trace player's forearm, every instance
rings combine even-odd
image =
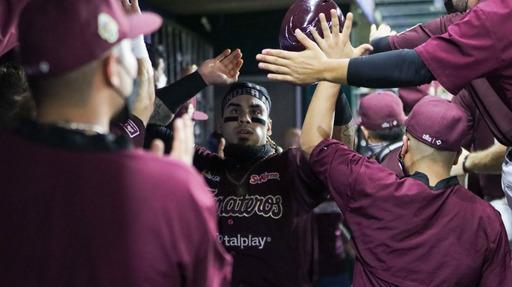
[[[482,151],[474,152],[470,153],[467,157],[464,164],[465,170],[468,172],[483,174],[501,174],[502,163],[506,152],[506,147],[498,143],[487,149]]]
[[[136,102],[134,107],[133,114],[139,118],[143,123],[146,127],[153,110],[154,106],[155,94],[154,84],[153,69],[149,60],[149,58],[141,58],[137,60],[138,62],[138,77],[140,85],[139,87],[139,94]]]
[[[313,150],[322,140],[331,138],[333,131],[334,114],[336,102],[340,89],[340,85],[326,82],[320,82],[317,87],[310,103],[303,126],[300,141],[301,147],[308,158]]]
[[[428,69],[422,60],[414,50],[396,50],[363,57],[352,58],[348,64],[346,79],[349,85],[373,88],[389,88],[415,86],[431,82],[434,78],[432,74]]]

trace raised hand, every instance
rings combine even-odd
[[[371,27],[370,31],[369,40],[371,42],[376,39],[379,38],[394,35],[396,34],[396,31],[392,31],[391,27],[386,24],[382,24],[377,28],[375,24],[372,24]]]
[[[212,59],[207,60],[201,64],[198,70],[199,73],[205,82],[209,85],[227,85],[236,82],[240,73],[240,69],[243,64],[242,54],[239,48],[232,52],[228,49],[224,51],[216,57]]]
[[[363,55],[367,53],[373,49],[371,45],[367,44],[360,45],[359,47],[355,48],[351,45],[350,38],[350,34],[352,26],[353,17],[352,13],[348,13],[342,31],[340,31],[340,25],[336,10],[330,10],[332,26],[332,32],[329,28],[325,15],[322,12],[319,16],[322,30],[324,37],[322,38],[315,28],[311,30],[313,36],[317,44],[327,57],[336,59],[343,58],[350,58]]]

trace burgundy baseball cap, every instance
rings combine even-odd
[[[17,24],[20,14],[22,10],[29,0],[1,0],[0,3],[0,56],[5,54],[17,45]]]
[[[405,123],[407,132],[419,141],[436,149],[450,151],[459,151],[463,140],[467,131],[467,120],[465,112],[458,106],[444,99],[433,96],[426,96],[415,105]]]
[[[428,95],[429,95],[430,84],[425,84],[420,86],[414,87],[408,87],[400,88],[398,93],[399,97],[403,104],[405,113],[410,113],[414,106],[424,97]]]
[[[361,125],[370,130],[382,130],[389,129],[394,127],[403,126],[406,118],[403,109],[402,103],[397,95],[390,91],[377,91],[369,94],[361,98],[359,107],[360,123]]]
[[[209,118],[207,114],[203,112],[196,110],[197,105],[197,101],[196,97],[193,97],[179,108],[179,109],[176,113],[174,118],[178,118],[187,113],[189,105],[191,105],[194,107],[194,111],[192,115],[192,120],[197,121],[204,121],[208,119]]]
[[[148,34],[159,28],[162,22],[161,17],[153,13],[147,13],[127,15],[123,9],[119,0],[88,0],[84,1],[66,0],[31,0],[22,12],[18,25],[21,60],[27,74],[32,76],[57,75],[80,67],[98,58],[124,39],[130,39],[142,34]]]

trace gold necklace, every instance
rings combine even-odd
[[[270,154],[259,160],[244,174],[240,181],[235,180],[231,174],[226,170],[225,171],[226,176],[229,181],[233,184],[237,186],[237,195],[242,196],[247,194],[247,190],[245,182],[250,173],[262,162],[270,156],[273,154]]]

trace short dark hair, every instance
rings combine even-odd
[[[391,142],[393,142],[401,140],[404,134],[405,130],[403,126],[396,126],[398,127],[387,128],[389,129],[375,130],[368,130],[369,136],[373,137],[382,141]]]
[[[34,114],[34,109],[27,82],[23,69],[20,65],[12,63],[0,65],[0,128],[12,127],[16,122],[22,118],[29,117]]]

